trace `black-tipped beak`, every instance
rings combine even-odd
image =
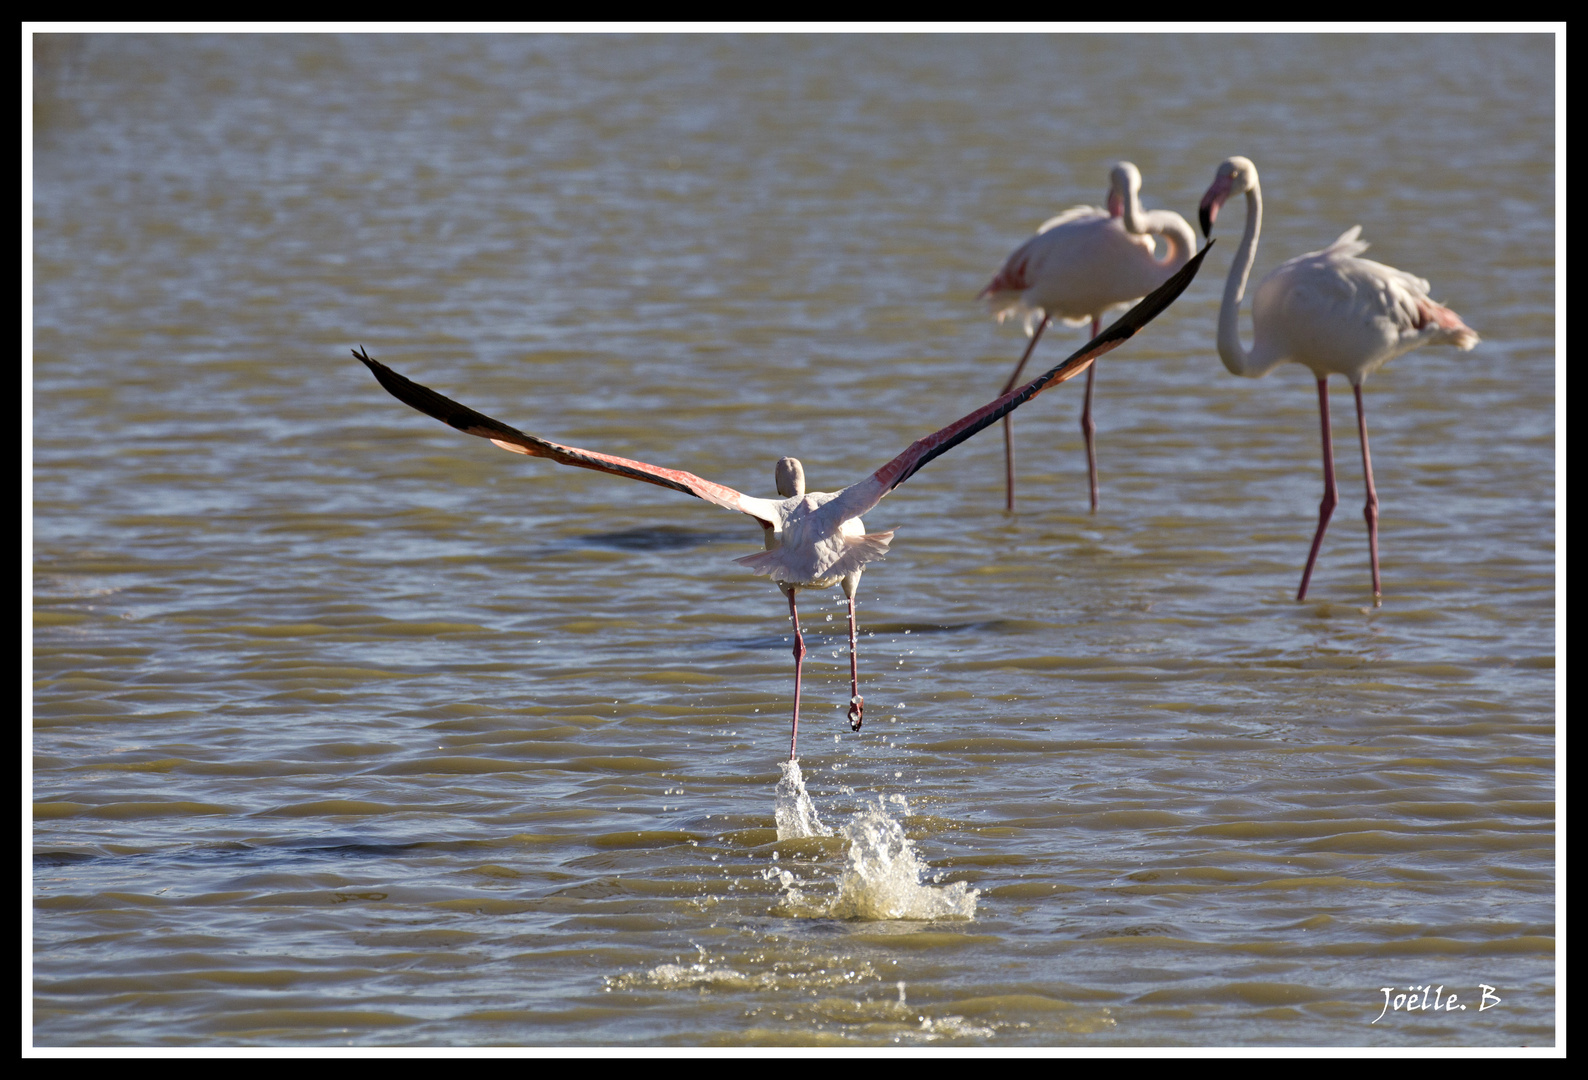
[[[1221,174],[1217,176],[1203,197],[1199,205],[1199,219],[1204,238],[1209,240],[1212,226],[1216,220],[1221,207],[1231,192],[1233,183],[1230,177],[1222,174],[1222,169]]]

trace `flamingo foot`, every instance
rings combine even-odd
[[[848,719],[853,731],[858,731],[862,728],[863,716],[863,698],[858,694],[851,697],[848,713]]]

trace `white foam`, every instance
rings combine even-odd
[[[894,794],[887,803],[879,797],[839,831],[850,842],[835,898],[824,899],[800,888],[808,883],[786,869],[769,868],[763,872],[764,879],[779,881],[786,908],[802,916],[873,920],[933,920],[974,918],[979,892],[963,881],[941,886],[927,883],[929,868],[919,860],[899,821],[889,814],[890,802],[901,816],[909,813],[904,796]],[[783,764],[783,777],[777,785],[776,819],[779,839],[834,835],[831,830],[821,823],[804,785],[797,761]]]
[[[898,821],[891,817],[881,797],[840,831],[850,842],[847,867],[839,883],[839,894],[829,913],[838,918],[931,920],[952,918],[973,919],[979,892],[963,881],[940,887],[925,883],[929,868],[921,863]],[[891,800],[903,815],[909,811],[903,795],[894,795]]]
[[[822,823],[807,792],[797,760],[790,759],[781,764],[782,776],[776,787],[775,818],[778,840],[834,835],[832,830]]]

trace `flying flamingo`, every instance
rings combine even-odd
[[[865,479],[836,493],[806,491],[802,463],[788,456],[777,461],[774,480],[781,500],[755,498],[688,473],[550,442],[501,423],[411,381],[356,349],[354,354],[392,395],[419,411],[509,451],[617,475],[677,490],[750,516],[762,527],[765,551],[734,560],[773,580],[787,596],[794,634],[795,686],[789,758],[795,759],[802,664],[805,651],[795,599],[798,589],[825,589],[841,583],[848,600],[851,675],[850,724],[855,731],[862,725],[863,701],[858,688],[854,595],[864,566],[885,554],[894,532],[866,533],[859,519],[892,490],[930,462],[1044,391],[1081,373],[1098,357],[1129,339],[1171,303],[1192,280],[1205,254],[1206,248],[1181,271],[1086,346],[1037,379],[920,440]]]
[[[1230,373],[1260,379],[1287,359],[1307,366],[1316,376],[1321,417],[1325,490],[1317,527],[1296,599],[1304,600],[1324,533],[1337,502],[1326,377],[1336,372],[1353,383],[1367,495],[1364,513],[1368,529],[1374,603],[1381,597],[1377,539],[1378,505],[1371,464],[1362,390],[1363,379],[1392,358],[1427,344],[1450,345],[1470,351],[1481,339],[1454,311],[1430,300],[1428,281],[1358,256],[1370,246],[1359,238],[1361,226],[1354,226],[1326,248],[1285,261],[1260,282],[1253,303],[1254,344],[1249,353],[1240,345],[1238,310],[1254,259],[1263,207],[1257,169],[1250,159],[1236,155],[1222,162],[1198,212],[1204,235],[1208,235],[1223,203],[1233,194],[1246,195],[1247,215],[1244,233],[1231,265],[1220,310],[1217,341],[1220,357]]]
[[[1140,201],[1141,173],[1131,162],[1118,162],[1111,171],[1107,210],[1089,206],[1075,206],[1041,224],[1037,234],[1014,251],[978,298],[987,298],[1000,322],[1012,314],[1023,315],[1030,342],[1004,388],[1006,394],[1013,388],[1050,319],[1060,318],[1068,325],[1080,325],[1090,320],[1092,337],[1098,336],[1103,314],[1110,308],[1130,302],[1150,292],[1185,265],[1195,247],[1195,232],[1182,216],[1169,210],[1143,211]],[[1088,369],[1081,423],[1088,461],[1091,512],[1098,509],[1098,483],[1091,408],[1096,365]],[[1006,509],[1014,509],[1014,457],[1011,420],[1004,418],[1006,461]],[[1155,234],[1164,237],[1167,249],[1162,258],[1155,257]]]

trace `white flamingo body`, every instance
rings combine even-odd
[[[1368,500],[1363,512],[1368,524],[1374,597],[1381,595],[1377,545],[1378,502],[1373,481],[1362,393],[1364,378],[1395,357],[1427,344],[1450,345],[1467,352],[1479,342],[1479,336],[1452,310],[1432,300],[1426,279],[1359,256],[1370,246],[1360,238],[1361,226],[1352,227],[1326,248],[1285,261],[1261,281],[1253,299],[1253,347],[1246,351],[1239,338],[1239,308],[1255,254],[1262,218],[1262,198],[1256,167],[1249,159],[1236,156],[1223,161],[1199,208],[1204,233],[1209,233],[1223,203],[1233,194],[1245,194],[1248,212],[1242,239],[1233,259],[1220,310],[1217,342],[1220,359],[1232,374],[1260,378],[1287,360],[1305,365],[1317,378],[1324,447],[1325,491],[1319,522],[1297,598],[1304,599],[1324,532],[1337,500],[1328,412],[1327,379],[1332,373],[1347,376],[1354,389]]]
[[[1072,326],[1091,322],[1094,338],[1107,311],[1148,294],[1184,266],[1195,248],[1195,232],[1183,217],[1169,210],[1144,211],[1140,202],[1141,175],[1133,164],[1121,161],[1111,170],[1108,209],[1077,205],[1044,222],[1036,234],[1014,251],[981,294],[1001,322],[1012,315],[1022,316],[1031,340],[1005,387],[1005,393],[1014,385],[1049,320],[1058,319]],[[1081,424],[1086,444],[1092,511],[1097,511],[1097,478],[1091,403],[1096,367],[1090,368]],[[1013,450],[1010,423],[1006,418],[1006,506],[1013,510]],[[1155,237],[1164,238],[1166,251],[1159,257]]]
[[[1425,279],[1358,256],[1370,246],[1360,238],[1361,226],[1354,226],[1324,249],[1287,260],[1264,278],[1253,296],[1254,344],[1237,375],[1262,376],[1287,360],[1304,364],[1318,377],[1340,373],[1356,384],[1393,358],[1427,344],[1450,344],[1470,350],[1478,337],[1450,312],[1430,299],[1430,285]]]
[[[894,532],[866,534],[858,515],[844,516],[851,512],[840,498],[844,493],[809,492],[766,507],[774,526],[764,530],[766,551],[734,560],[781,585],[817,589],[831,588],[885,554]]]
[[[802,467],[795,458],[780,458],[774,471],[780,499],[755,498],[687,472],[559,444],[521,431],[460,404],[389,369],[358,349],[353,352],[388,392],[415,409],[512,452],[622,476],[673,489],[748,515],[763,529],[764,551],[735,560],[758,574],[770,577],[788,597],[795,638],[795,689],[790,754],[795,756],[803,644],[794,597],[799,588],[825,589],[841,584],[848,598],[852,689],[849,718],[853,729],[860,729],[863,703],[858,692],[854,595],[864,566],[886,554],[893,532],[866,533],[861,520],[883,497],[933,459],[1001,419],[1024,402],[1086,370],[1096,358],[1129,339],[1178,296],[1195,275],[1203,256],[1199,256],[1102,334],[1047,373],[915,443],[866,478],[837,492],[806,492]]]
[[[1155,255],[1157,244],[1151,232],[1133,233],[1126,228],[1125,219],[1093,206],[1076,206],[1045,222],[1033,236],[1013,252],[983,294],[1000,323],[1011,316],[1023,316],[1032,335],[1043,317],[1054,318],[1074,327],[1103,318],[1109,310],[1145,295],[1185,264],[1195,246],[1194,232],[1182,216],[1169,212],[1153,212],[1178,222],[1180,227],[1167,243],[1167,253],[1162,259]]]

